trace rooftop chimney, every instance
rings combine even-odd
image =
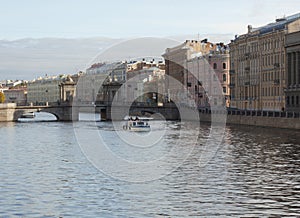
[[[252,25],[248,25],[248,33],[252,32]]]

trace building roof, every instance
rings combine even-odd
[[[285,28],[285,25],[290,23],[300,18],[300,13],[298,13],[287,17],[276,19],[276,22],[270,23],[264,26],[257,28],[258,29],[260,34],[264,34],[270,32],[274,30],[280,30]]]
[[[299,19],[300,19],[300,13],[298,13],[293,15],[281,18],[276,19],[276,21],[263,26],[258,27],[253,29],[251,25],[248,25],[248,33],[242,35],[238,37],[236,36],[235,40],[241,38],[245,38],[243,37],[262,35],[278,30],[284,30],[286,27],[286,25],[291,23]]]

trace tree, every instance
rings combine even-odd
[[[0,103],[4,103],[5,101],[5,96],[3,92],[0,92]]]

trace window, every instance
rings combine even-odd
[[[223,63],[223,69],[226,69],[226,63]]]
[[[214,63],[213,65],[213,69],[217,69],[217,63]]]
[[[223,93],[226,93],[226,87],[223,87]]]
[[[226,74],[223,74],[223,81],[226,82],[227,78],[226,79]]]

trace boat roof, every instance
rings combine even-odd
[[[154,119],[150,117],[146,117],[132,116],[127,116],[123,119],[125,120],[129,120],[130,118],[137,119],[138,122],[138,120],[141,121],[145,121],[152,120]]]

